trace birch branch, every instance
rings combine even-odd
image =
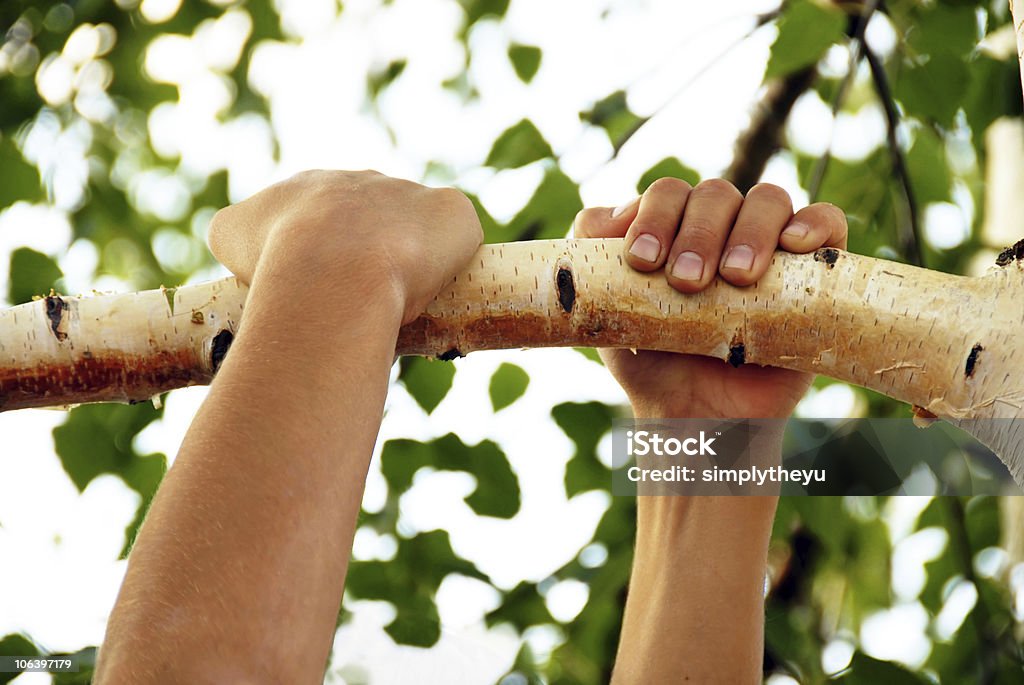
[[[776,254],[768,273],[754,285],[740,289],[719,279],[698,295],[685,295],[669,287],[661,274],[641,274],[622,264],[622,239],[537,241],[483,246],[466,272],[446,287],[419,318],[401,329],[396,353],[451,359],[476,350],[568,346],[637,348],[706,355],[738,364],[771,365],[821,374],[869,388],[920,407],[923,412],[958,423],[1002,457],[1019,483],[1024,481],[1024,449],[1014,419],[1024,416],[1024,377],[1015,371],[1024,352],[1024,321],[1018,304],[1024,285],[1024,241],[1000,255],[999,266],[983,277],[967,278],[825,248],[811,255]],[[55,296],[0,311],[0,410],[105,401],[143,401],[174,388],[210,382],[242,321],[247,288],[232,278],[188,287],[82,298]]]

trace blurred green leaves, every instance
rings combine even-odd
[[[3,181],[0,185],[0,210],[18,201],[37,202],[45,198],[37,168],[25,159],[10,137],[0,137],[0,169],[2,169]],[[0,86],[7,79],[0,78]]]
[[[831,46],[841,41],[844,35],[847,21],[842,11],[830,3],[818,2],[811,0],[791,0],[785,4],[778,25],[778,35],[772,46],[765,74],[765,81],[787,75],[798,70],[815,64]]]
[[[945,128],[952,128],[954,115],[960,107],[968,88],[969,70],[966,63],[954,55],[944,52],[931,54],[925,63],[912,62],[903,69],[894,87],[896,96],[906,108],[909,113],[929,123],[933,122]]]
[[[125,180],[150,172],[182,176],[183,160],[165,157],[153,147],[148,128],[158,104],[179,104],[182,94],[176,86],[151,81],[142,65],[149,45],[158,35],[192,35],[202,21],[222,15],[223,3],[183,3],[173,18],[158,25],[143,20],[138,9],[109,2],[71,2],[72,18],[66,26],[44,20],[58,0],[0,2],[0,28],[7,29],[23,12],[32,25],[30,40],[43,58],[62,49],[72,31],[84,22],[110,23],[118,42],[105,58],[112,72],[108,90],[118,112],[111,122],[87,120],[70,104],[45,110],[63,131],[78,125],[90,138],[84,203],[69,210],[74,239],[90,242],[98,255],[97,273],[126,279],[137,287],[174,286],[211,262],[178,267],[154,255],[154,236],[178,234],[201,240],[201,208],[215,209],[228,203],[228,172],[188,178],[190,211],[179,221],[164,222],[140,211]],[[985,131],[996,118],[1023,113],[1016,55],[977,49],[978,38],[1009,27],[1004,5],[968,0],[892,0],[876,8],[881,37],[891,28],[893,47],[879,51],[901,120],[899,139],[918,205],[951,201],[966,186],[974,196],[973,228],[983,225],[985,208]],[[891,571],[895,543],[882,517],[887,498],[782,500],[772,539],[772,588],[767,601],[766,666],[769,673],[790,673],[804,682],[923,683],[907,668],[866,655],[857,643],[849,668],[837,675],[822,672],[822,651],[837,635],[855,642],[865,617],[894,605]],[[571,578],[587,584],[590,598],[575,621],[557,626],[565,640],[543,661],[524,644],[513,667],[533,680],[556,683],[606,682],[611,670],[635,533],[635,500],[607,496],[611,477],[597,450],[618,410],[600,402],[569,402],[551,408],[551,416],[573,446],[563,477],[566,497],[607,497],[607,507],[586,546],[602,548],[607,558],[593,565],[571,550],[549,576],[498,589],[502,602],[485,616],[487,625],[507,624],[521,634],[537,626],[555,626],[543,592],[550,584]],[[349,598],[390,602],[397,613],[386,631],[398,643],[428,647],[442,635],[435,593],[446,576],[456,574],[491,583],[442,530],[415,532],[400,525],[400,500],[422,473],[463,472],[475,482],[465,501],[473,514],[506,520],[517,515],[525,499],[503,448],[489,439],[470,446],[454,433],[430,440],[396,439],[383,444],[380,468],[387,486],[387,500],[379,511],[364,512],[363,523],[397,542],[393,559],[353,562],[348,579]],[[948,542],[924,568],[926,577],[918,598],[929,616],[932,651],[924,665],[940,683],[1019,682],[1021,669],[1014,657],[1012,602],[1004,581],[977,573],[979,553],[1000,543],[999,503],[995,498],[933,499],[914,527],[941,529]],[[60,461],[79,491],[103,473],[116,475],[141,496],[142,503],[126,534],[126,550],[165,468],[163,455],[140,455],[133,444],[137,435],[161,414],[150,405],[81,407],[53,434]],[[533,120],[522,118],[477,153],[497,175],[531,165],[541,180],[520,209],[495,220],[474,197],[488,243],[563,237],[582,204],[577,172],[570,176]],[[893,255],[906,220],[888,149],[872,140],[829,161],[817,198],[843,207],[851,221],[850,248],[860,253]],[[815,88],[827,107],[833,104],[843,78],[829,49],[850,44],[849,34],[863,5],[819,0],[788,0],[782,7],[764,78],[771,80],[822,63]],[[26,132],[44,107],[32,72],[0,75],[0,210],[16,202],[45,203],[52,183],[21,152]],[[255,47],[262,42],[294,47],[295,39],[284,36],[274,0],[228,3],[252,18],[252,32],[225,79],[234,99],[220,116],[228,120],[245,112],[263,126],[270,121],[266,95],[249,81]],[[468,100],[478,95],[478,47],[467,39],[478,22],[503,23],[510,0],[457,0],[465,15],[455,32],[465,64],[437,78]],[[630,108],[631,87],[616,82],[578,116],[582,125],[601,128],[616,155],[648,119]],[[399,381],[427,414],[436,411],[453,386],[456,365],[407,357],[400,362]],[[24,246],[11,254],[8,298],[20,303],[59,284],[63,275],[55,259]],[[508,59],[522,90],[535,85],[546,56],[534,39],[502,24],[497,56]],[[365,84],[366,109],[375,117],[392,84],[413,78],[412,58],[399,50],[355,77]],[[488,395],[494,412],[518,403],[529,386],[529,375],[515,364],[502,364],[489,380]],[[976,587],[979,601],[950,639],[939,639],[933,626],[955,587]],[[665,175],[697,183],[701,176],[668,149],[638,166],[662,158],[635,180],[638,193]],[[805,189],[821,157],[784,141],[780,162],[793,161]],[[868,79],[858,75],[849,102],[837,104],[842,117],[879,103]],[[978,248],[977,235],[931,264],[958,269]],[[876,394],[862,393],[873,415],[904,414],[906,409]],[[41,648],[20,635],[0,639],[0,653],[34,653]],[[457,180],[460,171],[448,159],[426,162]],[[685,114],[672,124],[680,129],[690,124]],[[976,160],[963,152],[968,137]]]
[[[595,103],[591,108],[580,113],[580,119],[587,123],[604,129],[615,151],[618,152],[628,139],[648,120],[632,112],[628,105],[626,91],[618,90]]]
[[[441,471],[462,471],[476,478],[476,488],[464,500],[477,515],[508,519],[515,515],[520,508],[520,493],[518,480],[504,453],[496,443],[486,440],[474,446],[467,445],[455,434],[450,433],[435,440],[428,442],[400,439],[388,441],[383,448],[381,458],[381,470],[392,493],[403,493],[411,486],[415,475],[421,468],[428,467]]]
[[[575,445],[575,453],[566,466],[564,483],[567,496],[571,497],[590,490],[606,490],[610,488],[611,472],[599,459],[597,453],[597,444],[610,429],[614,411],[611,407],[597,401],[587,403],[566,403],[555,406],[551,413],[553,419]]]
[[[505,131],[496,139],[486,160],[485,165],[501,169],[516,168],[553,155],[553,151],[534,124],[529,119],[524,119]]]
[[[693,187],[700,182],[700,176],[698,172],[681,162],[678,158],[668,157],[660,161],[643,173],[636,185],[638,194],[643,194],[652,183],[660,178],[667,177],[676,178],[686,181]]]
[[[441,629],[434,596],[442,580],[452,572],[486,581],[487,577],[470,562],[458,557],[452,549],[448,533],[444,531],[430,531],[400,540],[395,558],[388,561],[358,561],[351,564],[346,579],[346,593],[357,599],[387,601],[396,608],[396,617],[384,630],[398,643],[421,647],[430,647],[439,640]]]
[[[447,394],[451,387],[455,376],[455,366],[448,362],[418,357],[403,357],[400,361],[399,379],[410,394],[424,411],[429,414],[437,407]]]
[[[56,262],[48,256],[35,251],[29,248],[18,248],[11,253],[7,299],[13,305],[24,303],[32,300],[34,296],[46,296],[52,288],[56,289],[63,274]]]
[[[508,53],[509,58],[518,77],[525,83],[530,83],[539,69],[542,58],[542,52],[540,48],[533,46],[517,44],[514,43],[509,46]]]
[[[497,412],[512,404],[523,395],[529,383],[529,375],[519,366],[509,363],[504,363],[493,373],[489,386],[489,394],[493,410]]]
[[[166,457],[162,454],[140,455],[134,450],[133,439],[147,426],[162,415],[161,411],[148,402],[135,405],[105,404],[84,405],[73,410],[65,423],[55,428],[53,432],[55,448],[64,469],[80,492],[95,478],[103,474],[112,474],[120,477],[126,485],[139,494],[142,500],[135,517],[126,530],[126,541],[121,557],[127,555],[150,502],[166,470]]]
[[[497,241],[518,240],[536,240],[560,238],[565,236],[569,229],[575,216],[583,207],[578,184],[556,167],[549,167],[546,171],[543,179],[526,205],[521,209],[500,234]]]

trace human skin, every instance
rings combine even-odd
[[[100,653],[95,683],[320,682],[331,645],[368,464],[379,427],[399,326],[415,318],[472,256],[482,236],[469,200],[452,189],[437,190],[367,172],[306,172],[216,214],[209,237],[214,255],[251,287],[240,330],[140,530]],[[640,500],[636,565],[615,677],[620,682],[672,682],[687,675],[704,682],[739,682],[760,677],[761,593],[765,546],[775,503],[767,498]],[[788,414],[810,379],[771,369],[721,369],[707,360],[645,352],[637,354],[608,352],[605,359],[628,393],[638,416],[755,416]],[[695,202],[705,191],[662,180],[613,219],[610,210],[588,210],[577,219],[577,231],[594,237],[630,234],[629,246],[643,229],[686,248],[690,216],[705,264],[718,264],[715,239],[737,234],[755,248],[753,268],[742,273],[721,267],[733,282],[750,283],[760,275],[790,213],[773,206],[770,219],[760,219],[760,196],[779,198],[777,190],[751,192],[746,202],[722,183],[710,184],[707,201]],[[840,242],[846,227],[834,208],[817,206],[797,214],[810,228],[805,239],[781,240],[784,248],[802,251]],[[723,611],[722,626],[748,641],[723,650],[719,633],[705,631],[708,607]],[[660,269],[669,253],[666,246],[652,262],[627,257],[633,268]],[[715,273],[710,268],[697,283],[669,280],[687,293],[708,285]],[[712,402],[696,391],[700,383],[712,383],[720,398]],[[677,581],[695,592],[676,597]],[[742,391],[729,401],[721,393]]]
[[[482,232],[469,199],[452,189],[436,190],[370,173],[306,172],[216,214],[209,237],[214,255],[251,286],[240,331],[153,502],[130,557],[126,577],[110,618],[94,681],[99,684],[320,683],[333,639],[368,464],[379,427],[399,326],[415,317],[468,260],[481,242]]]
[[[761,683],[763,655],[763,603],[767,551],[777,498],[766,496],[706,497],[642,496],[638,498],[636,550],[613,679],[613,683]],[[794,213],[789,195],[776,185],[760,184],[743,196],[727,181],[711,180],[693,187],[677,179],[660,179],[642,197],[617,209],[594,208],[581,211],[574,224],[577,237],[625,237],[628,264],[644,272],[663,270],[670,285],[685,293],[699,292],[718,276],[737,286],[749,286],[763,275],[776,248],[802,254],[826,246],[846,248],[846,217],[836,206],[818,203]],[[651,351],[601,350],[604,361],[628,395],[637,418],[768,418],[789,416],[813,380],[810,374],[748,364],[737,369],[718,359]],[[755,445],[758,461],[771,462],[781,455],[781,438],[778,434]]]

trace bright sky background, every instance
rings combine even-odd
[[[137,205],[170,221],[182,214],[189,180],[227,167],[231,196],[235,201],[303,168],[367,168],[419,180],[429,160],[443,160],[456,172],[453,181],[478,194],[498,219],[509,219],[532,193],[543,172],[538,165],[497,173],[479,168],[497,134],[525,116],[534,121],[582,187],[585,204],[614,206],[632,198],[636,178],[658,160],[674,154],[706,176],[721,174],[755,102],[774,29],[766,28],[735,45],[752,27],[754,14],[774,8],[773,2],[619,1],[602,20],[602,2],[514,0],[504,22],[482,21],[472,33],[473,71],[482,97],[468,106],[438,85],[461,67],[463,51],[454,38],[462,17],[455,0],[397,0],[387,9],[374,0],[351,0],[338,17],[334,0],[281,0],[284,23],[295,43],[260,45],[253,60],[252,83],[271,100],[272,126],[281,144],[281,164],[273,162],[269,124],[257,116],[218,121],[231,96],[226,78],[251,25],[247,15],[236,11],[203,26],[194,38],[165,35],[150,46],[144,65],[151,78],[181,86],[181,102],[158,106],[147,123],[156,150],[182,159],[178,175],[141,174],[128,180]],[[541,580],[576,555],[589,540],[608,498],[593,492],[566,501],[561,478],[573,446],[548,416],[551,405],[566,401],[624,402],[624,395],[603,369],[570,350],[476,353],[455,362],[460,371],[448,397],[429,419],[402,389],[393,387],[379,444],[391,437],[431,438],[454,430],[469,444],[489,437],[501,444],[516,469],[524,495],[522,511],[511,522],[475,517],[461,500],[474,486],[467,474],[422,473],[402,502],[403,531],[447,529],[456,552],[472,560],[503,589],[524,579]],[[99,642],[125,568],[116,558],[139,498],[112,475],[96,479],[79,495],[53,452],[51,430],[65,418],[60,411],[26,410],[0,414],[5,449],[0,455],[0,560],[0,588],[22,589],[0,595],[0,635],[21,630],[52,650],[72,650]],[[485,630],[481,618],[499,599],[494,591],[479,581],[449,576],[438,593],[444,636],[431,651],[395,646],[381,630],[393,612],[385,603],[354,603],[355,621],[338,633],[331,682],[394,681],[414,669],[420,683],[491,683],[509,667],[520,643],[512,630]],[[97,254],[88,242],[68,246],[70,232],[63,211],[80,201],[87,135],[43,122],[27,144],[27,152],[55,176],[55,209],[18,204],[0,214],[0,281],[5,280],[9,252],[22,244],[58,257],[72,291],[128,289],[114,277],[92,278]],[[887,514],[896,540],[893,583],[901,604],[868,620],[861,638],[868,654],[918,664],[927,656],[927,615],[915,599],[924,580],[922,563],[942,551],[945,535],[936,529],[909,536],[910,524],[926,501],[899,497]],[[873,104],[832,124],[827,105],[811,94],[799,102],[789,133],[802,149],[851,160],[861,158],[884,137],[884,117]],[[602,131],[584,129],[577,114],[617,88],[627,88],[631,107],[640,114],[659,113],[608,165],[611,149]],[[139,449],[174,454],[206,391],[198,387],[170,394],[164,418],[138,436]],[[39,79],[40,90],[54,104],[69,97],[72,76],[99,53],[105,35],[80,35]],[[486,387],[492,372],[504,360],[524,366],[532,379],[525,397],[496,415],[491,414]],[[380,99],[380,114],[398,138],[395,145],[363,100],[366,73],[403,57],[408,69]],[[929,218],[928,237],[936,244],[957,244],[974,208],[952,205]],[[807,398],[802,414],[841,416],[858,411],[849,389],[835,386]],[[541,70],[529,88],[517,79],[505,54],[510,40],[543,48]],[[555,617],[568,622],[586,602],[586,586],[566,581],[549,588],[546,598]],[[361,531],[354,546],[356,558],[389,558],[395,541]],[[807,202],[786,159],[771,164],[765,178],[790,190],[798,207]],[[944,625],[954,631],[975,598],[954,591]],[[892,50],[893,32],[877,14],[867,34],[878,51]],[[852,642],[839,640],[823,655],[827,670],[838,670],[849,660]],[[383,481],[373,463],[364,506],[374,510],[383,504]],[[173,15],[180,0],[144,0],[142,11],[153,20]],[[560,640],[557,630],[540,629],[527,636],[541,656]],[[828,55],[826,68],[842,74],[849,56],[838,47]],[[105,109],[102,93],[80,105],[99,118]],[[45,674],[25,674],[14,681],[19,685],[50,682]],[[165,242],[157,247],[168,258],[188,247]],[[594,547],[588,557],[600,564],[604,550]]]

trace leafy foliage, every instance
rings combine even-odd
[[[787,3],[778,22],[778,36],[773,44],[765,75],[766,79],[776,78],[815,64],[831,46],[839,42],[846,26],[846,19],[841,11],[830,4],[815,2],[811,0],[795,0]]]

